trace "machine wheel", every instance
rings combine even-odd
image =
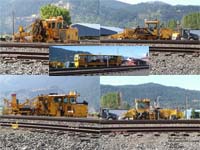
[[[42,35],[38,35],[37,38],[38,41],[41,42],[43,38]]]

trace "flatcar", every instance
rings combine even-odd
[[[76,68],[86,67],[84,68],[91,67],[97,67],[99,66],[103,67],[116,66],[120,66],[122,63],[122,56],[118,55],[101,55],[85,54],[75,54],[74,59],[74,64]]]

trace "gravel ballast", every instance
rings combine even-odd
[[[178,53],[160,52],[150,52],[150,74],[155,75],[166,75],[164,74],[171,75],[187,75],[200,74],[200,54],[190,53]]]
[[[87,133],[68,132],[56,131],[50,131],[27,129],[20,129],[16,130],[9,128],[0,128],[0,149],[5,150],[38,150],[70,150],[84,149],[89,150],[102,150],[100,149],[109,150],[153,150],[151,149],[160,150],[173,150],[177,149],[184,150],[198,150],[200,146],[200,133],[181,133],[183,132],[177,133],[114,133],[102,135],[98,135]]]

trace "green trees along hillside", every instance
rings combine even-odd
[[[171,29],[175,29],[177,26],[177,21],[173,19],[169,20],[169,21],[167,25],[167,27]]]
[[[49,4],[49,5],[42,6],[40,9],[40,15],[42,19],[47,19],[51,17],[63,16],[64,22],[64,24],[70,25],[71,23],[71,18],[70,13],[67,9],[59,7],[52,5]]]
[[[191,13],[187,15],[183,16],[183,17],[181,21],[181,26],[184,28],[194,29],[199,30],[200,28],[200,13],[198,12],[196,13]],[[179,22],[179,20],[172,19],[168,21],[167,26],[168,28],[175,29],[177,28],[177,22]]]
[[[182,18],[182,24],[184,28],[196,29],[200,29],[200,12],[195,12],[197,13],[191,13],[187,15]]]
[[[102,108],[106,108],[117,109],[130,109],[130,105],[126,102],[128,101],[123,101],[121,95],[121,93],[119,92],[111,92],[109,93],[108,93],[102,96],[100,102]]]

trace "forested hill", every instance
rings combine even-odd
[[[70,10],[71,15],[73,23],[81,22],[92,23],[99,23],[102,25],[114,26],[119,27],[130,27],[134,26],[139,25],[143,26],[144,19],[158,19],[162,22],[167,22],[172,19],[180,20],[186,15],[192,12],[199,12],[200,6],[180,6],[182,5],[173,6],[166,3],[159,2],[143,3],[132,5],[116,1],[117,0],[1,0],[0,11],[1,11],[0,24],[0,29],[1,33],[12,33],[12,11],[15,15],[15,28],[17,31],[17,28],[20,24],[25,26],[31,23],[35,18],[35,17],[39,17],[39,11],[41,6],[48,4],[52,4],[67,8]]]
[[[148,84],[132,85],[117,86],[105,85],[101,85],[101,96],[107,94],[105,93],[114,92],[121,92],[122,94],[122,99],[132,105],[135,98],[150,98],[152,102],[153,101],[159,96],[160,96],[160,101],[161,107],[170,107],[174,108],[179,106],[180,107],[185,107],[185,102],[187,97],[188,101],[188,107],[199,107],[200,93],[200,91],[189,90],[177,87],[173,87],[167,86],[162,85],[153,83],[146,83]]]
[[[155,1],[156,2],[140,3],[135,5],[127,4],[115,1],[116,0],[102,0],[101,5],[101,20],[100,22],[105,24],[106,25],[110,25],[122,27],[130,27],[139,25],[142,26],[144,25],[144,19],[157,19],[161,20],[162,23],[166,23],[170,20],[182,20],[183,16],[190,14],[188,13],[196,12],[200,12],[200,6],[185,6],[179,5],[173,6],[166,3]],[[114,5],[111,4],[114,3]]]
[[[82,51],[77,51],[67,50],[63,48],[50,47],[49,52],[50,53],[49,56],[49,60],[52,61],[59,61],[64,63],[68,61],[70,62],[74,62],[74,55],[77,54],[83,53],[86,54],[91,54],[90,52]]]

